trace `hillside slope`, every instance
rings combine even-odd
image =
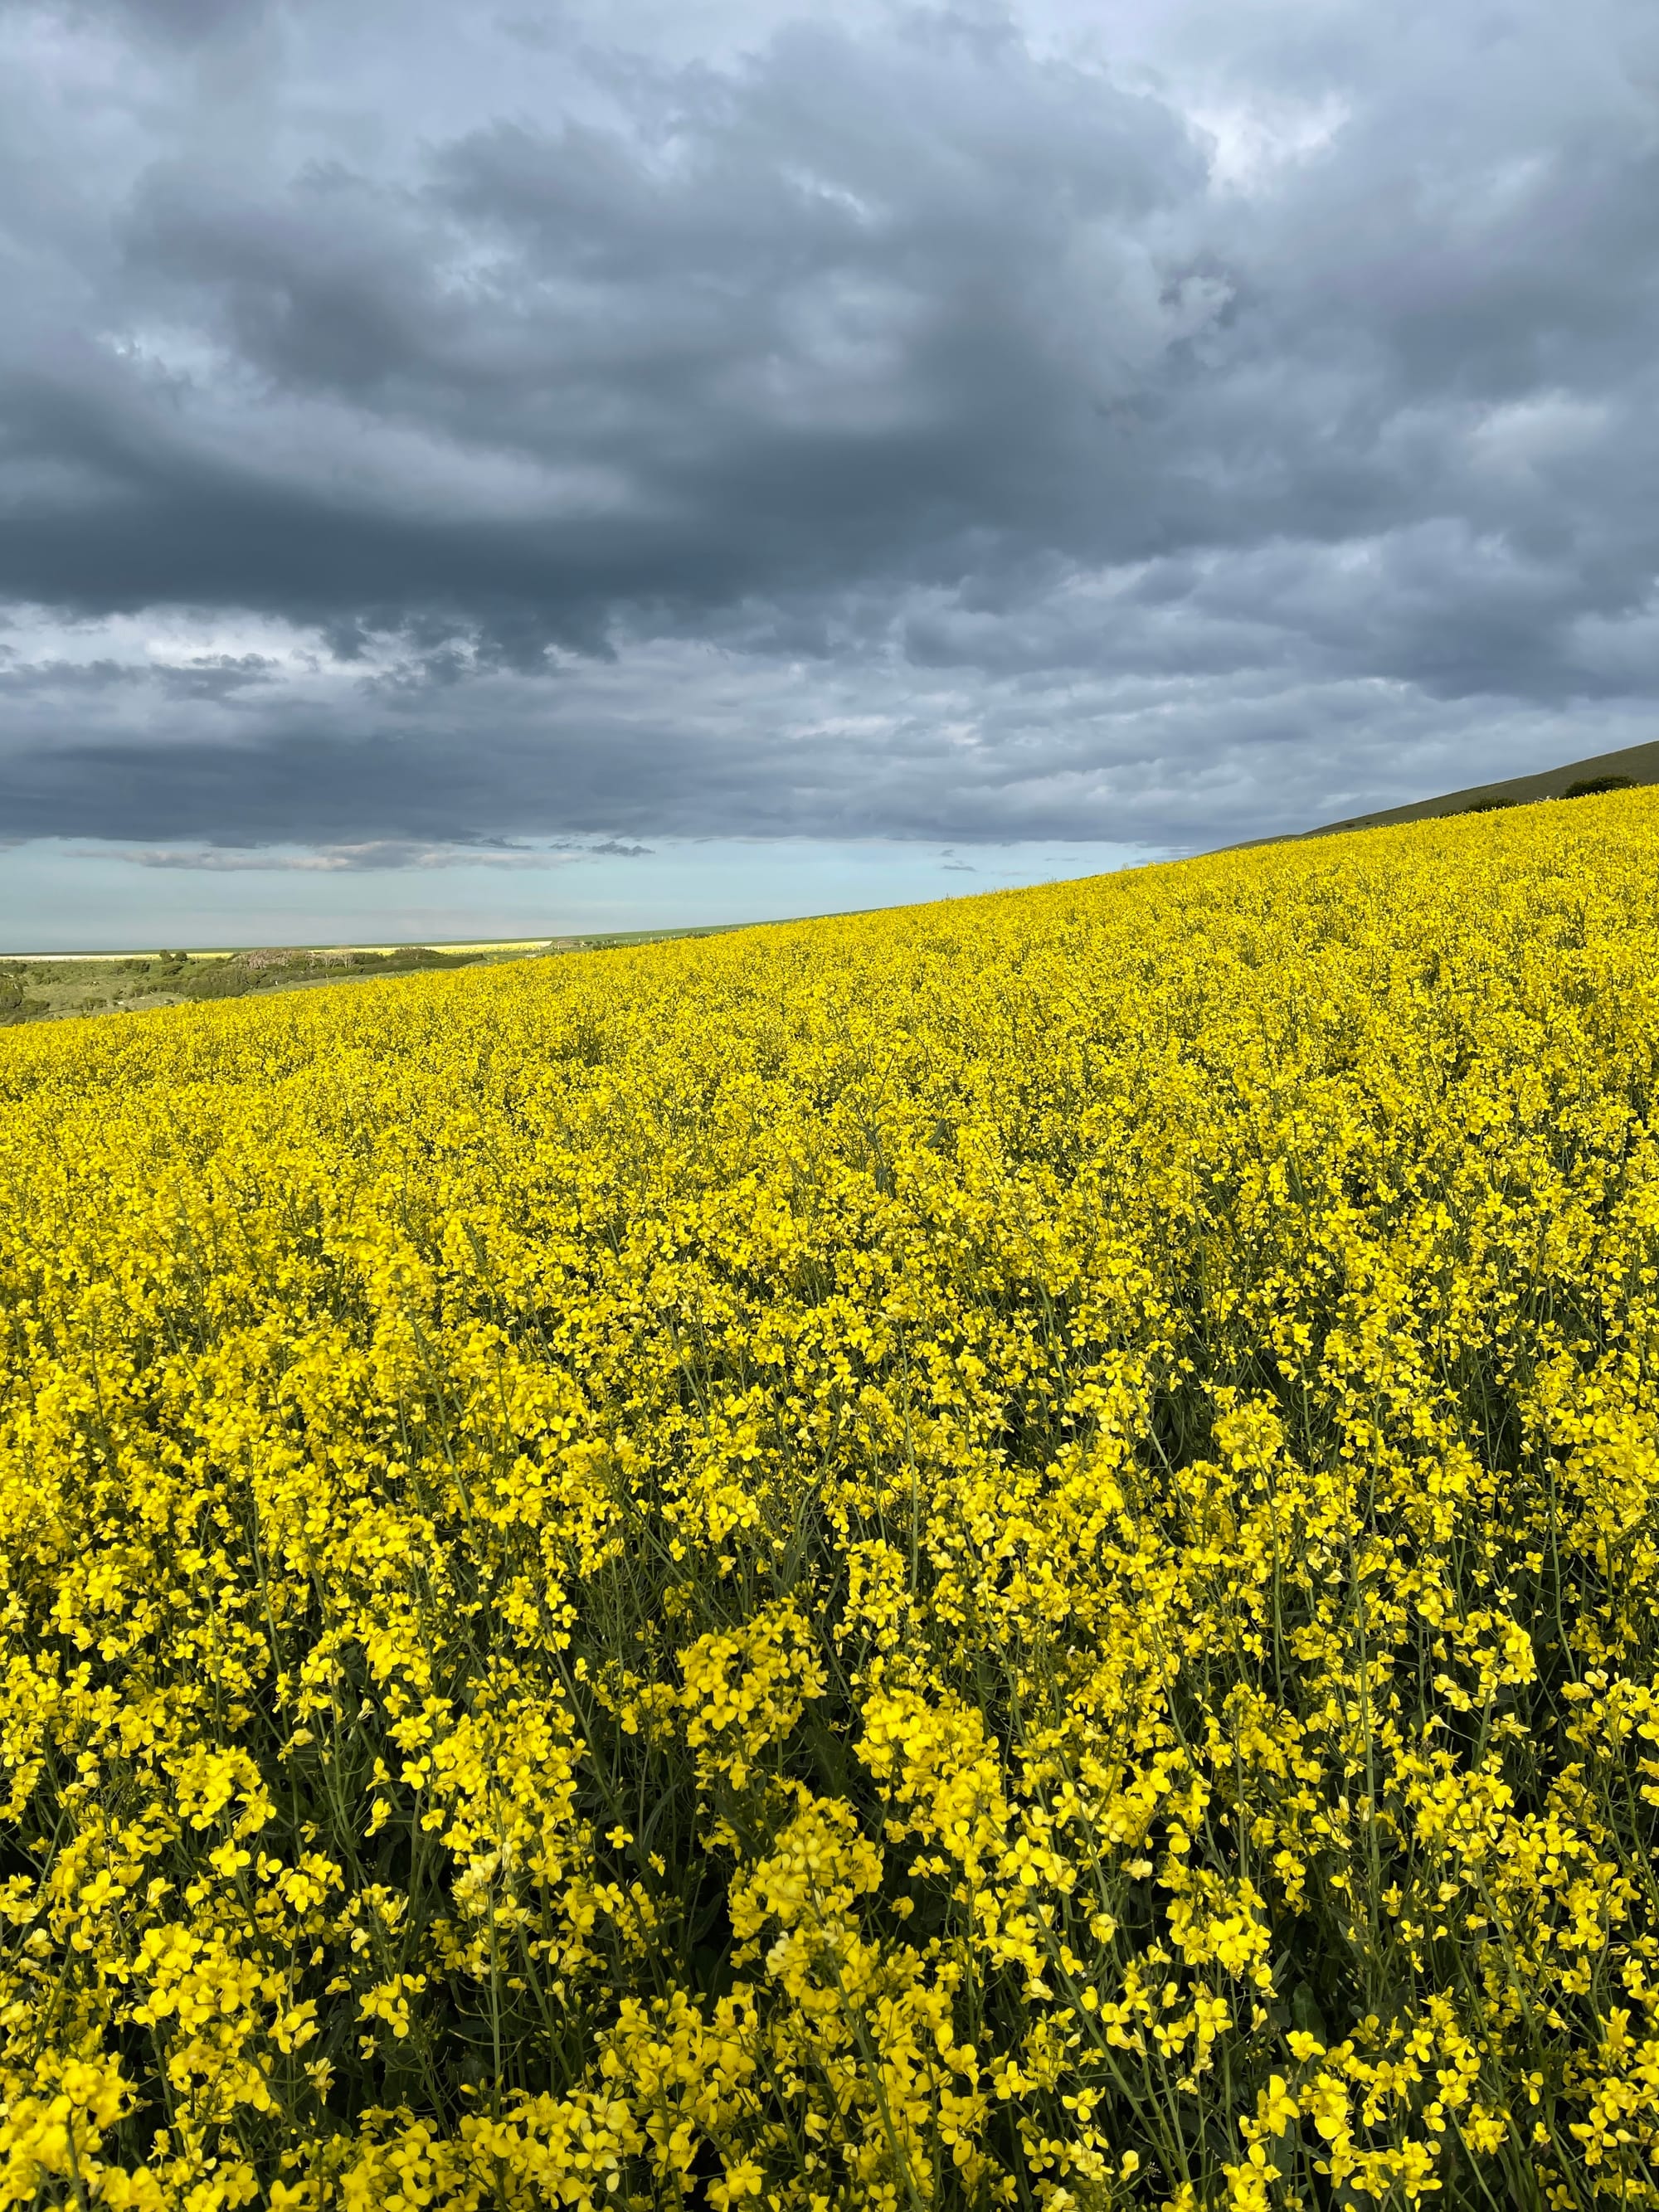
[[[1601,776],[1623,776],[1638,785],[1659,784],[1659,739],[1570,763],[1538,773],[1468,787],[1402,805],[1334,821],[1298,834],[1311,837],[1453,816],[1496,807],[1564,797],[1572,784]]]
[[[0,2205],[129,2212],[1649,2212],[1659,2154],[1659,932],[1652,860],[1659,793],[1638,791],[915,908],[589,955],[400,975],[0,1035]]]

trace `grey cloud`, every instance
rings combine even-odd
[[[141,24],[146,81],[115,129],[38,153],[63,169],[43,239],[0,202],[0,272],[17,307],[0,340],[0,587],[42,626],[96,630],[165,610],[208,641],[160,658],[17,646],[0,672],[15,714],[0,743],[0,832],[416,852],[501,835],[1098,835],[1200,844],[1595,749],[1584,732],[1646,727],[1659,665],[1659,291],[1650,212],[1659,185],[1659,32],[1644,0],[1511,0],[1499,11],[1192,3],[1160,13],[1137,63],[1102,67],[1054,0],[1046,15],[898,9],[842,27],[757,16],[745,53],[698,66],[586,34],[562,11],[453,34],[447,10],[353,0],[334,10],[130,1],[60,18],[90,43]],[[74,40],[21,44],[12,100],[73,64]],[[271,66],[218,77],[195,54],[247,30]],[[242,615],[292,634],[283,657],[210,642]]]
[[[281,665],[273,657],[254,653],[199,655],[179,663],[159,660],[137,663],[104,657],[89,659],[29,660],[12,648],[0,655],[0,696],[9,695],[15,703],[28,698],[52,700],[155,686],[168,700],[222,702],[240,691],[270,681]]]
[[[0,670],[0,695],[83,696],[121,690],[149,673],[112,659],[31,662],[12,654],[8,666]]]
[[[490,843],[465,844],[427,843],[414,840],[378,839],[351,844],[316,847],[296,853],[264,848],[240,850],[218,847],[131,847],[125,856],[145,867],[210,872],[282,872],[334,873],[483,866],[520,869],[544,868],[568,862],[581,856],[577,850],[544,852],[501,848]]]
[[[91,33],[112,25],[143,39],[158,39],[173,46],[188,46],[260,22],[270,12],[269,0],[63,0],[54,11],[28,5],[28,0],[0,0],[0,17],[55,14],[73,29]]]
[[[220,654],[198,657],[185,663],[156,663],[154,674],[169,698],[185,700],[220,700],[269,680],[280,665],[271,656],[246,653],[239,655]]]
[[[904,663],[788,676],[728,665],[695,648],[665,647],[639,672],[629,663],[546,682],[500,672],[470,691],[419,694],[364,734],[340,737],[344,714],[323,696],[303,708],[200,702],[175,708],[165,746],[125,722],[119,690],[94,696],[74,738],[37,723],[32,742],[0,756],[0,835],[125,838],[152,847],[189,842],[255,854],[264,844],[490,848],[506,822],[525,840],[646,844],[660,836],[820,835],[954,839],[965,866],[977,842],[1085,836],[1166,848],[1247,836],[1294,824],[1297,793],[1313,793],[1331,817],[1358,810],[1370,788],[1454,788],[1469,763],[1495,771],[1511,757],[1544,757],[1560,734],[1553,713],[1482,696],[1443,706],[1406,684],[1229,672],[1210,678],[1066,670],[989,680],[973,670],[934,672],[924,690]],[[1606,750],[1650,734],[1638,709],[1612,701],[1575,717],[1574,750]],[[764,775],[757,775],[757,728],[768,732]]]
[[[186,41],[199,40],[259,21],[270,12],[264,0],[118,0],[125,11],[138,21],[172,38]]]

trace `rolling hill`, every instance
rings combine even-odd
[[[1570,763],[1540,772],[1466,788],[1392,808],[1340,819],[1295,835],[1319,836],[1380,826],[1403,823],[1567,796],[1572,785],[1606,776],[1623,777],[1638,785],[1659,784],[1659,739]]]

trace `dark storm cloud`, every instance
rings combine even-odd
[[[1073,70],[1034,64],[1015,37],[939,25],[869,48],[833,33],[789,30],[738,77],[630,76],[626,129],[495,123],[437,149],[414,184],[374,182],[337,163],[311,166],[273,187],[183,158],[152,166],[118,214],[125,285],[158,319],[201,334],[220,361],[185,381],[145,355],[62,343],[14,366],[9,411],[33,466],[0,562],[0,588],[93,613],[164,602],[257,607],[307,622],[344,611],[380,627],[413,617],[464,627],[518,659],[547,641],[590,649],[619,617],[687,623],[757,592],[787,602],[866,581],[1018,568],[1057,542],[1096,550],[1109,478],[1130,470],[1099,412],[1219,301],[1217,283],[1154,267],[1139,228],[1201,187],[1199,149],[1165,108]],[[1133,544],[1158,526],[1126,502],[1103,535]]]
[[[16,603],[0,751],[0,833],[379,845],[501,834],[770,832],[1143,836],[1196,843],[1478,777],[1638,736],[1656,679],[1659,36],[1641,0],[1592,0],[1566,24],[1541,0],[1472,11],[1282,4],[1164,10],[1142,62],[1067,52],[1064,16],[898,11],[832,27],[762,18],[715,64],[675,60],[617,26],[606,46],[557,17],[460,33],[446,11],[130,0],[100,9],[3,9],[20,151],[0,177],[0,595]],[[118,68],[138,72],[118,129],[35,126],[28,94]],[[100,634],[161,617],[167,636],[135,659]]]

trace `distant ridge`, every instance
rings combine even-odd
[[[1561,765],[1539,773],[1466,788],[1417,802],[1329,823],[1292,836],[1311,837],[1455,815],[1492,805],[1521,804],[1562,797],[1571,784],[1602,775],[1625,775],[1638,785],[1659,784],[1659,739]]]

